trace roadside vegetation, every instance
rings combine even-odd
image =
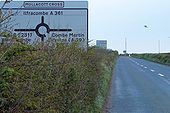
[[[13,15],[10,10],[3,14],[2,10],[5,5],[11,1],[5,0],[3,5],[0,10],[0,77],[0,113],[102,113],[103,108],[109,87],[109,85],[112,75],[112,73],[116,59],[118,55],[118,51],[106,50],[95,47],[90,47],[86,50],[79,48],[77,41],[71,44],[56,43],[53,39],[49,39],[48,41],[40,43],[36,42],[30,45],[26,41],[11,35],[10,30],[13,26],[11,23],[11,18],[9,18]]]
[[[0,112],[5,113],[68,113],[98,113],[102,112],[102,108],[109,88],[109,82],[112,76],[112,72],[116,58],[119,55],[116,51],[100,49],[95,47],[90,47],[86,50],[78,48],[78,43],[74,43],[67,45],[60,43],[56,43],[50,39],[44,43],[37,43],[30,45],[15,37],[11,37],[9,41],[0,45]]]
[[[155,62],[163,64],[170,65],[170,53],[162,53],[160,54],[132,54],[131,56],[138,58],[141,58]]]

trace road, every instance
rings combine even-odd
[[[112,81],[111,89],[108,97],[108,101],[106,107],[106,113],[170,113],[170,67],[168,66],[163,65],[144,60],[140,59],[137,59],[129,57],[120,57],[117,62]]]

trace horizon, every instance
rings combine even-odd
[[[89,0],[71,0],[72,1],[88,1],[89,9],[89,40],[94,40],[91,42],[91,46],[95,44],[96,40],[107,40],[108,42],[108,49],[116,50],[120,52],[118,53],[122,53],[125,49],[125,38],[127,38],[127,52],[130,53],[169,53],[170,51],[170,45],[169,47],[170,41],[170,24],[169,7],[170,1],[166,0],[156,0],[158,1],[150,0],[151,1],[145,0],[142,1],[138,0],[109,0],[105,1]],[[59,0],[49,0],[52,1],[61,1]],[[46,1],[44,0],[36,0],[39,1]],[[16,1],[21,1],[19,0],[13,0]],[[24,1],[28,1],[26,0],[21,0]],[[66,1],[70,1],[70,0],[66,0]],[[29,0],[32,1],[34,0]]]

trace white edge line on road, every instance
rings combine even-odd
[[[162,77],[166,76],[164,75],[159,73],[158,75]]]

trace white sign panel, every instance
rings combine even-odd
[[[12,17],[12,22],[14,25],[12,29],[13,33],[17,36],[25,39],[31,43],[37,40],[45,41],[46,40],[50,37],[50,38],[54,38],[58,41],[61,41],[66,43],[70,43],[74,41],[79,41],[81,46],[83,47],[87,47],[88,35],[88,2],[86,1],[13,1],[7,4],[4,6],[3,11],[11,10],[14,14]]]
[[[96,46],[100,47],[104,49],[107,49],[107,40],[97,40],[96,42]]]

